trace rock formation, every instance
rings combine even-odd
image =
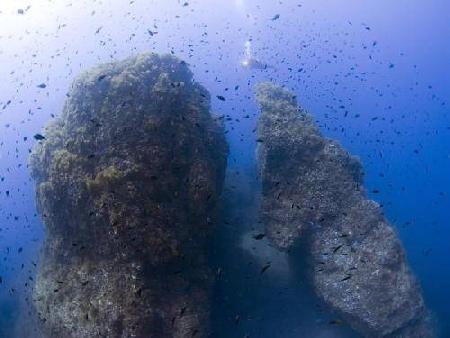
[[[208,266],[206,248],[212,226],[216,201],[221,190],[226,162],[227,149],[222,128],[209,113],[209,93],[192,80],[192,75],[185,63],[173,57],[144,54],[120,62],[103,65],[83,74],[74,82],[61,116],[46,129],[43,140],[35,148],[31,158],[31,170],[37,184],[37,204],[46,227],[47,236],[43,247],[34,294],[34,302],[45,332],[50,337],[204,337],[208,335],[209,303],[212,275]]]
[[[360,162],[349,154],[337,143],[322,136],[311,116],[298,107],[295,96],[287,90],[269,83],[264,83],[257,86],[256,97],[262,109],[258,129],[258,153],[262,179],[262,212],[267,234],[276,248],[289,251],[302,242],[310,256],[312,284],[318,296],[352,326],[357,331],[367,337],[431,337],[432,333],[420,288],[407,264],[404,251],[395,231],[385,218],[379,205],[367,197],[363,185],[363,175]]]

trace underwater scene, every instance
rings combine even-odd
[[[0,338],[161,338],[165,337],[228,338],[450,338],[450,1],[437,0],[0,0]]]

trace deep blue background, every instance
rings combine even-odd
[[[409,260],[423,287],[427,303],[437,318],[442,337],[450,336],[448,300],[450,296],[450,226],[449,222],[450,164],[450,3],[445,0],[366,0],[317,0],[295,1],[206,0],[188,1],[165,0],[107,1],[19,1],[5,0],[0,3],[0,274],[0,333],[14,322],[15,311],[25,299],[34,271],[38,246],[43,236],[42,226],[36,214],[33,187],[27,168],[27,157],[34,142],[33,135],[60,112],[70,83],[78,73],[98,63],[120,59],[141,51],[171,52],[189,62],[195,76],[212,94],[214,111],[232,117],[227,123],[228,138],[231,148],[229,172],[254,169],[255,125],[257,114],[252,88],[260,80],[272,80],[283,84],[295,91],[302,106],[314,114],[325,135],[337,139],[350,151],[361,158],[365,168],[367,189],[381,191],[370,196],[383,204],[388,217],[396,226],[403,241]],[[251,39],[255,56],[274,67],[264,72],[239,68],[246,39]],[[29,6],[24,15],[17,14],[17,9]],[[39,83],[47,83],[47,89],[36,88]],[[225,96],[226,102],[215,99],[216,95]],[[277,21],[270,20],[277,14],[281,15]]]

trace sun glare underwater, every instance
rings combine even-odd
[[[424,1],[414,0],[291,0],[269,1],[245,0],[0,0],[0,338],[169,337],[346,338],[357,337],[450,338],[450,225],[449,221],[450,191],[450,2],[443,0]]]

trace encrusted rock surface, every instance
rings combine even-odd
[[[304,242],[310,255],[312,285],[319,297],[335,310],[357,331],[367,337],[429,337],[433,336],[420,288],[407,264],[404,251],[395,231],[385,218],[379,205],[367,197],[363,185],[363,173],[359,160],[350,155],[337,143],[322,136],[311,116],[298,107],[295,96],[287,90],[269,83],[264,83],[257,86],[256,97],[262,109],[258,129],[259,143],[258,152],[262,178],[262,211],[267,233],[273,244],[281,250],[289,250]]]
[[[35,148],[31,158],[31,170],[36,181],[38,207],[46,226],[47,236],[43,247],[34,294],[34,302],[45,332],[50,337],[203,337],[208,335],[209,303],[212,275],[207,263],[207,243],[211,231],[216,201],[222,188],[227,152],[223,129],[209,113],[209,93],[192,80],[192,75],[185,63],[173,57],[143,54],[120,62],[103,65],[81,75],[74,83],[61,116],[45,130],[45,139]]]

